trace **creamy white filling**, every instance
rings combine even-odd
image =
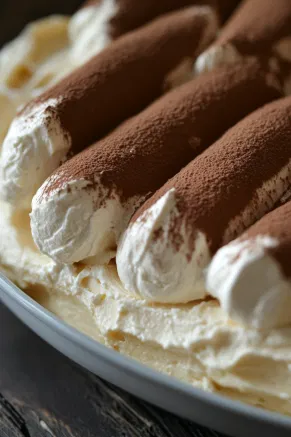
[[[72,43],[71,56],[76,66],[83,63],[98,53],[111,42],[110,31],[108,24],[110,20],[116,13],[118,8],[116,0],[104,0],[89,7],[85,7],[76,12],[72,17],[69,24],[69,35]]]
[[[29,83],[34,74],[42,67],[44,63],[48,62],[52,65],[55,65],[55,55],[65,50],[68,45],[67,28],[69,19],[64,16],[53,15],[48,17],[38,20],[27,25],[17,38],[5,45],[0,52],[0,80],[4,85],[17,91],[23,91]],[[60,70],[65,66],[61,62],[57,65]]]
[[[55,99],[49,99],[49,100],[34,107],[15,118],[10,127],[1,149],[0,156],[0,195],[2,199],[8,201],[17,208],[21,208],[30,209],[31,201],[33,196],[38,188],[44,181],[58,166],[70,148],[71,142],[70,138],[63,129],[57,117],[55,117],[52,110],[55,106],[59,104],[59,100]]]
[[[97,177],[94,184],[85,180],[70,181],[49,194],[49,196],[43,194],[50,179],[39,189],[32,202],[31,223],[32,234],[35,241],[41,251],[59,262],[69,264],[80,261],[99,264],[106,263],[115,256],[116,245],[121,233],[125,228],[129,219],[140,199],[136,198],[129,199],[126,204],[122,203],[117,193],[111,192],[101,184]]]
[[[184,223],[179,233],[179,238],[183,239],[178,251],[173,240],[173,224],[180,214],[176,206],[176,194],[175,189],[171,189],[144,213],[132,224],[127,229],[118,247],[116,260],[119,276],[125,288],[150,301],[171,303],[176,302],[184,302],[205,297],[203,270],[210,260],[210,255],[205,235],[198,231],[194,244],[194,251],[190,253],[191,244],[189,240],[191,237],[187,233]]]
[[[94,266],[78,264],[70,266],[58,264],[36,250],[32,243],[27,216],[13,217],[10,206],[0,203],[0,269],[22,287],[40,298],[44,295],[43,289],[47,290],[59,316],[79,327],[98,340],[157,369],[208,390],[217,390],[233,398],[247,401],[253,404],[291,414],[291,327],[263,332],[229,321],[227,315],[215,301],[193,302],[189,304],[177,305],[150,304],[145,299],[138,299],[124,288],[120,282],[114,266]],[[64,296],[76,299],[76,303],[71,303]]]
[[[233,45],[229,43],[222,46],[216,46],[214,45],[210,47],[199,56],[196,61],[194,65],[194,73],[199,74],[209,71],[213,70],[215,68],[226,65],[230,65],[240,61],[242,57],[237,50]]]
[[[278,243],[275,239],[265,236],[259,236],[251,240],[242,241],[237,240],[220,249],[214,257],[211,263],[207,274],[206,287],[212,296],[216,297],[230,318],[243,324],[259,329],[271,329],[291,324],[291,282],[284,277],[280,265],[267,252],[268,248],[276,247]]]
[[[67,17],[53,15],[49,17],[36,21],[28,25],[17,38],[4,46],[0,52],[0,109],[1,113],[0,132],[0,148],[10,124],[17,112],[18,107],[25,103],[36,95],[43,91],[46,87],[67,71],[71,71],[72,65],[65,61],[66,56],[66,49],[68,45],[67,31],[68,19]]]

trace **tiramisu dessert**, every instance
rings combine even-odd
[[[15,40],[3,47],[0,53],[0,270],[32,297],[61,318],[100,342],[147,365],[201,388],[271,410],[291,415],[291,231],[288,227],[291,216],[291,0],[143,0],[97,0],[86,2],[72,17],[52,16],[30,24]]]

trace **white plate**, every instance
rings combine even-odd
[[[51,345],[70,358],[95,374],[125,390],[143,399],[178,415],[235,437],[256,437],[260,436],[269,437],[282,437],[291,435],[291,418],[276,413],[272,413],[231,400],[221,396],[203,391],[153,370],[102,345],[91,339],[60,320],[29,297],[2,275],[0,273],[0,298],[13,312],[20,319],[36,333]]]

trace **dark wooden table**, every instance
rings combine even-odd
[[[205,437],[219,437],[218,433],[203,428],[150,405],[109,384],[72,362],[47,344],[25,326],[0,303],[0,437]]]

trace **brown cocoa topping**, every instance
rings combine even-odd
[[[205,33],[208,22],[208,16],[201,14],[201,10],[195,7],[187,9],[167,15],[136,31],[128,34],[120,38],[106,49],[36,99],[31,102],[23,109],[23,113],[33,106],[52,98],[62,98],[61,102],[54,108],[54,112],[60,120],[64,130],[70,134],[72,141],[72,152],[77,153],[107,133],[124,120],[137,113],[163,93],[164,81],[169,72],[173,70],[184,58],[190,56],[194,59],[198,48]]]
[[[278,40],[291,35],[291,0],[244,0],[231,17],[222,30],[216,44],[221,45],[231,42],[241,53],[246,54],[261,53],[271,48]]]
[[[114,39],[136,28],[141,26],[159,16],[185,7],[196,5],[203,5],[207,4],[214,5],[215,1],[211,0],[148,0],[144,1],[128,0],[117,0],[117,11],[114,17],[111,18],[110,23],[110,33],[112,38]]]
[[[126,122],[102,140],[68,161],[55,172],[45,191],[46,195],[70,180],[84,179],[92,182],[92,190],[96,179],[100,177],[102,185],[111,190],[117,191],[119,196],[124,200],[136,195],[147,196],[162,186],[165,182],[239,120],[254,109],[267,102],[280,96],[280,92],[269,83],[268,75],[256,60],[250,60],[230,67],[218,69],[215,72],[203,75],[167,94],[138,115]]]
[[[194,5],[209,5],[216,9],[222,22],[227,18],[228,18],[238,3],[238,0],[116,0],[117,11],[115,15],[111,18],[109,26],[110,30],[110,36],[114,39],[145,24],[157,17],[175,10]],[[86,2],[85,6],[90,6],[100,2],[102,0],[91,0]]]
[[[180,235],[182,225],[185,221],[190,239],[190,245],[195,243],[197,229],[204,232],[208,240],[210,249],[213,254],[222,244],[224,234],[231,220],[242,213],[251,200],[255,198],[257,190],[266,181],[277,174],[287,164],[291,157],[291,98],[285,98],[272,103],[254,112],[232,128],[220,139],[194,160],[169,181],[146,202],[137,212],[131,221],[135,220],[169,190],[175,188],[177,195],[178,209],[180,214],[173,227],[172,238],[174,245],[177,240],[176,235]],[[264,200],[258,198],[257,202],[261,205]],[[288,183],[291,183],[291,175],[289,175]]]

